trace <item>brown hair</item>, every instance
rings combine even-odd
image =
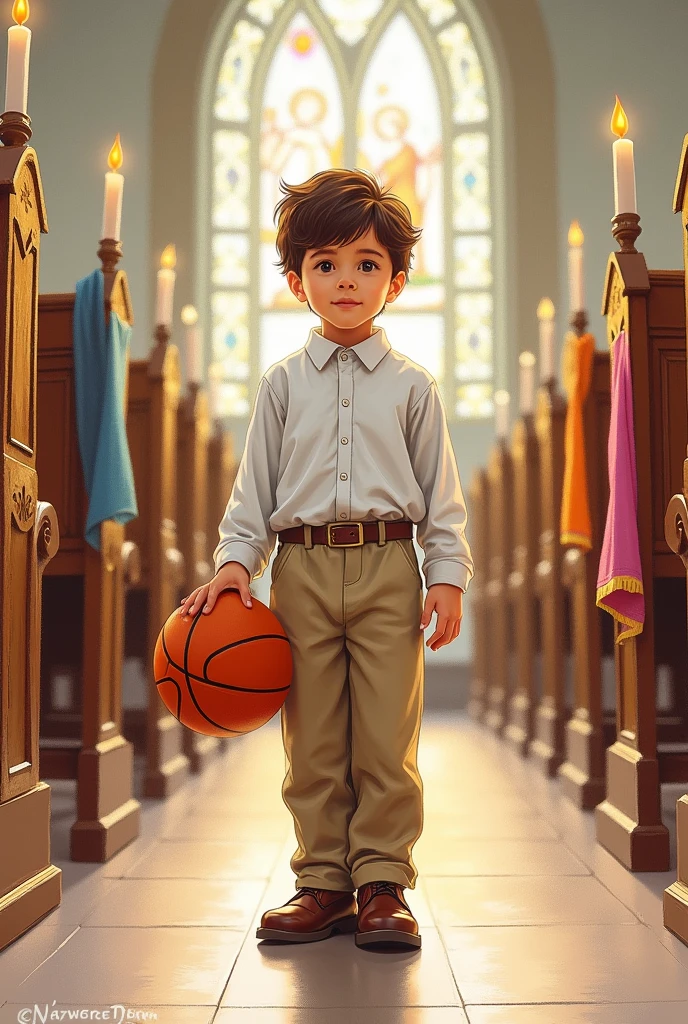
[[[291,186],[280,180],[280,190],[286,194],[276,205],[275,215],[278,225],[276,245],[280,255],[278,265],[284,274],[291,270],[301,277],[302,263],[307,250],[333,245],[345,245],[357,239],[372,227],[378,240],[389,252],[392,262],[392,279],[402,270],[408,277],[413,245],[420,239],[421,229],[413,226],[409,209],[404,202],[383,188],[377,178],[368,171],[357,169],[333,168],[315,174],[303,184]]]

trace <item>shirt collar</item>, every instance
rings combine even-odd
[[[370,337],[350,348],[350,350],[355,352],[369,370],[373,370],[391,347],[383,328],[376,327]],[[323,337],[320,328],[312,328],[305,348],[312,361],[318,370],[322,370],[334,352],[345,348]]]

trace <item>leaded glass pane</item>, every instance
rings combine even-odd
[[[282,6],[284,0],[250,0],[246,8],[247,13],[267,25],[271,23],[277,10]]]
[[[240,418],[247,418],[251,412],[251,403],[249,399],[249,389],[247,384],[234,382],[221,379],[218,383],[217,388],[216,408],[218,416],[230,416]]]
[[[492,376],[492,295],[488,293],[466,293],[456,296],[456,376],[458,380],[483,380]]]
[[[310,21],[301,13],[294,17],[275,53],[265,88],[260,137],[260,186],[261,302],[264,307],[296,305],[289,294],[283,277],[273,264],[276,259],[274,209],[282,194],[279,188],[280,177],[289,184],[302,183],[319,171],[343,164],[343,121],[338,83],[327,51]]]
[[[493,383],[480,383],[478,384],[469,384],[457,386],[455,412],[457,417],[463,419],[491,418],[494,412],[493,397]]]
[[[249,146],[248,138],[243,133],[224,130],[216,130],[213,135],[214,157],[214,181],[213,226],[217,228],[226,229],[247,228],[249,223],[248,204],[249,178],[249,168],[248,164]]]
[[[212,280],[214,285],[225,286],[248,286],[248,253],[249,249],[248,236],[244,234],[215,234],[213,238],[213,265]]]
[[[484,121],[488,114],[487,98],[482,68],[466,23],[458,22],[439,33],[438,40],[444,54],[452,81],[454,97],[453,116],[455,121],[463,124]]]
[[[469,235],[455,237],[455,277],[457,288],[489,287],[492,283],[491,248],[492,244],[490,236],[474,236]]]
[[[319,0],[320,6],[333,22],[335,30],[341,39],[349,45],[354,45],[362,39],[370,21],[378,12],[382,5],[382,0]]]
[[[248,381],[250,369],[248,334],[248,295],[243,292],[215,292],[212,296],[212,362],[218,366],[223,380]]]
[[[453,186],[454,198],[454,227],[461,230],[487,230],[490,226],[488,152],[488,136],[484,133],[467,133],[458,135],[454,140],[453,150],[454,154]]]
[[[320,326],[319,319],[304,305],[302,311],[290,312],[274,312],[264,313],[261,318],[260,357],[260,371],[262,375],[271,366],[304,346],[308,338],[311,328]]]
[[[247,121],[249,116],[249,90],[255,59],[264,38],[264,30],[242,19],[236,24],[224,57],[217,83],[215,106],[215,115],[217,119],[225,121]]]
[[[408,19],[397,14],[379,41],[369,63],[362,87],[357,123],[359,144],[357,166],[371,170],[408,206],[414,225],[423,227],[423,235],[415,247],[410,279],[398,302],[400,308],[432,309],[441,307],[444,298],[443,281],[444,271],[443,156],[441,118],[434,76],[426,53]],[[399,67],[413,68],[413,74],[398,74]]]
[[[418,0],[420,8],[424,10],[428,16],[428,20],[432,26],[440,25],[451,17],[456,14],[456,7],[453,0]]]
[[[440,384],[444,376],[444,362],[443,358],[445,325],[443,315],[423,314],[405,314],[391,311],[392,307],[388,307],[389,312],[377,319],[376,324],[384,328],[392,347],[425,368],[433,375]]]

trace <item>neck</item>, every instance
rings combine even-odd
[[[370,319],[351,329],[343,328],[338,327],[325,319],[321,317],[321,333],[324,338],[334,343],[349,348],[365,340],[370,337],[375,329],[373,325],[373,318]]]

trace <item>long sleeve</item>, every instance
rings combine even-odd
[[[409,411],[408,432],[408,450],[415,477],[423,492],[426,508],[426,515],[417,525],[417,539],[425,554],[423,569],[427,587],[441,582],[458,586],[465,591],[473,574],[473,560],[465,535],[467,512],[444,409],[435,383],[433,381]]]
[[[252,578],[261,576],[268,564],[277,536],[270,526],[269,520],[275,509],[277,475],[284,425],[285,413],[277,396],[264,376],[259,383],[251,419],[247,430],[246,441],[237,474],[223,519],[219,526],[219,542],[214,553],[215,571],[228,561],[237,561],[246,567]]]

